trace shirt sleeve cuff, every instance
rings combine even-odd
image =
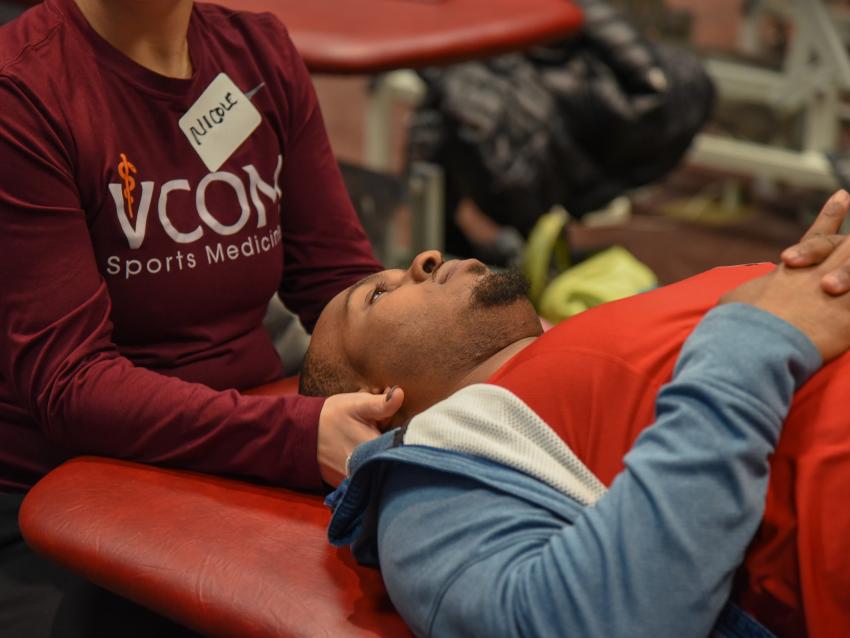
[[[286,483],[290,486],[303,489],[320,489],[324,487],[318,463],[318,435],[319,417],[325,401],[324,397],[308,397],[298,396],[294,407],[292,427],[296,430],[292,445],[283,451],[282,466],[292,468]]]

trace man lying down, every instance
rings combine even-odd
[[[753,617],[779,635],[847,635],[850,630],[850,572],[847,568],[850,508],[845,506],[850,467],[850,356],[843,356],[805,382],[824,362],[835,358],[850,345],[850,299],[841,278],[850,268],[850,241],[836,245],[832,236],[850,204],[847,193],[834,195],[803,242],[797,265],[820,262],[818,266],[796,269],[758,265],[718,269],[662,289],[592,310],[544,334],[516,276],[490,274],[477,261],[443,262],[438,252],[420,254],[406,271],[388,271],[364,280],[330,302],[316,327],[302,378],[302,392],[323,394],[400,385],[406,395],[402,415],[410,423],[358,448],[350,461],[351,477],[334,495],[330,538],[337,544],[350,544],[358,561],[380,565],[392,602],[418,636],[768,636]]]

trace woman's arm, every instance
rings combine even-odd
[[[219,392],[139,368],[120,354],[112,340],[111,304],[106,285],[98,271],[67,148],[73,141],[61,125],[42,112],[24,88],[0,77],[0,155],[3,164],[0,173],[0,322],[6,331],[0,351],[0,378],[54,444],[73,454],[97,454],[217,473],[236,474],[299,487],[318,487],[321,483],[317,458],[317,424],[323,400],[298,397],[245,397],[234,391]]]

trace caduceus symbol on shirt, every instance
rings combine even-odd
[[[124,153],[120,153],[121,160],[118,165],[118,172],[123,181],[124,186],[123,191],[124,198],[127,202],[128,212],[128,217],[132,220],[134,216],[132,207],[134,200],[132,193],[137,183],[130,173],[137,173],[136,167],[130,162]]]

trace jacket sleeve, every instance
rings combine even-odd
[[[752,307],[736,304],[715,309],[704,319],[682,350],[673,381],[658,394],[656,423],[640,436],[608,493],[570,523],[511,494],[487,488],[472,478],[460,478],[421,468],[399,465],[390,470],[381,499],[378,541],[381,568],[393,602],[419,636],[707,636],[730,595],[732,576],[760,522],[767,487],[768,461],[796,387],[821,364],[813,345],[791,325]]]
[[[112,341],[111,305],[106,286],[97,269],[86,220],[65,150],[71,142],[62,138],[62,128],[42,113],[21,88],[0,76],[0,156],[3,166],[0,172],[0,324],[5,328],[0,351],[0,379],[53,443],[71,454],[96,454],[216,473],[234,474],[299,487],[319,487],[321,482],[316,456],[318,417],[323,401],[301,397],[245,397],[235,391],[219,392],[138,368],[120,354]]]
[[[376,259],[344,185],[338,164],[331,149],[319,105],[306,67],[284,30],[283,55],[290,78],[288,85],[290,96],[290,135],[282,177],[282,224],[284,247],[284,276],[280,291],[281,299],[290,310],[297,313],[306,329],[311,332],[324,305],[337,293],[366,276],[383,268]]]

